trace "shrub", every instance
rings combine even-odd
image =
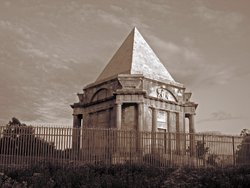
[[[180,168],[176,169],[172,168],[166,168],[164,169],[150,166],[140,165],[113,165],[109,166],[99,165],[85,165],[74,168],[70,166],[64,167],[55,166],[48,163],[46,166],[35,166],[30,169],[6,171],[5,174],[0,176],[1,181],[0,183],[0,187],[8,186],[11,187],[69,187],[117,187],[125,188],[134,187],[250,187],[250,167],[244,166],[246,167],[214,168],[201,168],[197,169],[191,168]]]
[[[241,136],[243,136],[243,139],[241,143],[238,147],[236,153],[236,160],[237,164],[249,164],[250,166],[250,130],[246,129],[243,129],[241,132]]]

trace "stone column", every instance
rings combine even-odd
[[[157,110],[154,108],[152,108],[152,151],[150,152],[155,153],[156,153],[156,140],[157,124]]]
[[[80,145],[80,133],[81,123],[82,115],[79,115],[73,114],[73,125],[72,142],[73,158],[76,159],[79,157]]]
[[[168,152],[169,156],[171,157],[171,153],[172,149],[171,146],[172,148],[171,144],[172,140],[171,141],[172,137],[172,132],[170,124],[170,111],[168,111],[167,114],[167,122],[168,136]],[[170,160],[172,159],[170,157]]]
[[[191,114],[189,116],[189,126],[190,142],[190,155],[193,156],[195,155],[195,137],[194,132],[195,134],[194,125],[194,116],[195,115]]]
[[[87,110],[86,112],[84,109],[83,115],[81,127],[81,134],[82,136],[80,137],[81,141],[81,154],[83,154],[83,155],[80,155],[84,158],[84,153],[85,153],[89,146],[88,147],[90,134],[86,134],[87,130],[85,130],[89,127],[88,122],[89,118],[89,114]]]
[[[83,115],[84,118],[82,118],[82,122],[81,127],[83,128],[87,128],[88,126],[87,122],[88,120],[88,113],[86,112],[84,112]]]
[[[176,123],[176,148],[177,154],[180,154],[180,144],[181,138],[180,133],[179,118],[179,113],[174,114],[176,115],[176,119],[175,117]]]
[[[195,133],[194,126],[194,116],[195,115],[191,114],[189,116],[189,132],[191,133]]]
[[[121,129],[122,119],[122,103],[117,103],[116,106],[116,127],[119,131]]]
[[[152,108],[152,132],[157,132],[157,110],[154,108]]]
[[[143,116],[144,112],[144,108],[142,107],[144,107],[143,103],[138,103],[138,130],[137,128],[138,132],[144,131],[143,130],[143,122],[144,116],[143,118],[144,114]]]

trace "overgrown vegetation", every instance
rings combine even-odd
[[[177,168],[179,169],[169,168],[163,169],[150,166],[140,166],[136,165],[132,166],[130,164],[106,166],[98,165],[90,165],[80,166],[76,168],[73,168],[69,166],[64,168],[49,164],[41,166],[36,166],[22,170],[11,170],[4,173],[0,174],[0,186],[3,187],[72,187],[76,188],[79,187],[117,187],[121,188],[140,187],[209,187],[228,187],[226,188],[235,187],[250,187],[250,167],[211,168],[201,169],[185,168]]]
[[[2,135],[0,139],[0,154],[15,155],[15,154],[27,156],[36,156],[49,155],[47,154],[53,155],[56,151],[54,144],[55,143],[50,143],[40,138],[35,136],[35,129],[31,126],[27,126],[27,125],[20,122],[17,118],[13,117],[11,122],[10,120],[5,129],[3,131]]]
[[[196,146],[197,157],[200,159],[201,159],[208,153],[209,149],[210,148],[205,146],[206,144],[206,143],[201,141],[197,141]]]
[[[237,156],[236,160],[237,164],[242,164],[242,165],[246,164],[250,165],[250,130],[246,129],[243,129],[240,134],[243,138],[242,143],[238,146],[236,154]]]

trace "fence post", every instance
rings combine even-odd
[[[204,149],[203,160],[203,167],[207,166],[206,165],[206,153],[205,149],[206,151],[205,144],[205,135],[203,134],[202,140]]]
[[[236,165],[235,154],[235,146],[234,142],[235,144],[234,140],[234,136],[232,136],[232,140],[233,152],[233,165],[235,166]]]

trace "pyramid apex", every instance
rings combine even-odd
[[[175,82],[174,80],[167,70],[153,51],[147,43],[136,27],[134,27],[121,46],[117,51],[103,71],[97,79],[96,82],[102,81],[120,74],[141,74],[145,77],[155,80],[163,82]]]
[[[138,31],[137,27],[135,26],[134,25],[133,31]]]
[[[138,27],[134,27],[132,30],[132,33],[136,34],[140,34],[141,36],[141,34],[137,28]],[[135,36],[134,37],[135,39]]]

